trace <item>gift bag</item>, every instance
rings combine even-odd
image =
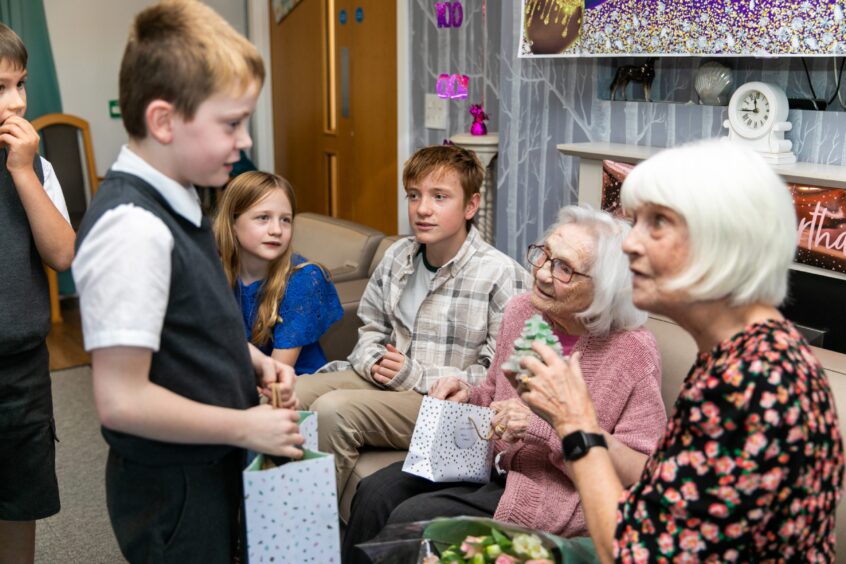
[[[267,468],[266,456],[259,454],[243,473],[244,498],[248,560],[250,564],[263,563],[311,562],[322,564],[340,562],[339,526],[334,459],[332,455],[306,450],[302,459]]]
[[[494,412],[490,408],[435,399],[425,395],[418,415],[407,457],[402,468],[405,472],[438,482],[466,481],[486,484],[490,479],[493,445],[489,431]]]
[[[314,451],[318,451],[318,418],[316,412],[310,411],[299,411],[299,420],[298,422],[300,433],[305,439],[303,446],[304,449]]]
[[[318,420],[316,412],[310,411],[299,411],[299,418],[298,423],[300,434],[304,437],[305,441],[303,445],[304,449],[318,451]],[[273,407],[276,408],[283,404],[282,397],[282,385],[277,383],[270,384],[271,393],[270,402]]]

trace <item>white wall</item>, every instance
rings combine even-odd
[[[90,122],[98,173],[103,176],[116,157],[120,147],[127,139],[121,120],[109,118],[109,100],[118,99],[118,71],[130,24],[135,14],[155,1],[152,0],[44,0],[45,9],[64,112],[80,116]],[[205,0],[241,32],[246,33],[246,12],[244,0]]]

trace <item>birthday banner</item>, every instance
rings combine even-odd
[[[518,48],[520,57],[551,57],[649,55],[674,56],[781,56],[846,55],[846,0],[522,0],[521,40]]]
[[[840,273],[846,273],[846,190],[839,189],[787,183],[788,188],[792,194],[797,216],[798,227],[797,232],[798,244],[795,262]],[[604,160],[603,164],[601,208],[617,216],[624,216],[620,203],[620,192],[622,183],[635,165],[608,160]]]

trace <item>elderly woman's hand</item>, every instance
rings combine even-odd
[[[590,396],[583,378],[579,364],[580,355],[576,352],[568,358],[562,358],[548,346],[536,341],[532,347],[542,357],[543,361],[530,357],[523,359],[520,364],[531,372],[532,376],[518,378],[517,392],[533,411],[552,425],[561,439],[574,431],[601,432]]]
[[[495,412],[491,425],[495,436],[508,443],[514,443],[524,438],[531,414],[531,410],[521,401],[515,398],[506,400],[493,402],[489,405]]]

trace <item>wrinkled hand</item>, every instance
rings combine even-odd
[[[470,398],[470,385],[459,378],[452,376],[449,376],[438,379],[430,388],[428,394],[431,398],[463,403],[467,403]]]
[[[562,358],[548,346],[536,341],[532,347],[542,357],[542,361],[531,357],[521,359],[521,365],[530,371],[533,376],[522,378],[517,383],[517,392],[532,411],[552,425],[561,438],[575,431],[601,432],[590,396],[579,366],[580,354],[576,353],[567,358]]]
[[[521,401],[515,398],[494,402],[489,405],[494,411],[495,415],[491,423],[491,427],[495,436],[508,443],[514,443],[523,439],[532,413],[530,409]]]
[[[28,170],[33,172],[33,162],[37,151],[40,138],[30,122],[22,117],[14,115],[7,118],[0,126],[0,144],[8,148],[6,167],[13,175],[18,172]]]
[[[400,371],[404,365],[406,359],[405,355],[389,343],[386,345],[387,353],[371,367],[371,374],[374,380],[382,385],[387,386]]]
[[[303,456],[302,449],[296,448],[304,443],[304,438],[299,433],[298,423],[299,417],[298,412],[287,409],[274,409],[269,405],[265,404],[251,408],[245,411],[246,418],[245,435],[242,446],[256,452],[299,459]]]
[[[295,409],[298,403],[294,390],[294,385],[296,377],[293,368],[268,356],[263,356],[259,360],[256,366],[256,373],[259,384],[259,390],[261,394],[269,398],[273,395],[269,386],[277,381],[280,385],[280,398],[282,402],[279,407],[287,409]]]

